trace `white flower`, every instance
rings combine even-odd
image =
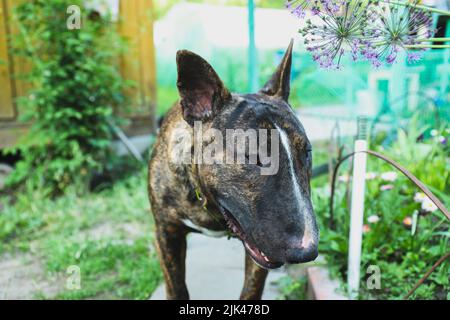
[[[383,180],[392,182],[396,180],[397,180],[397,178],[398,174],[395,172],[386,172],[381,175],[381,179],[383,179]]]
[[[367,220],[368,222],[373,224],[377,223],[380,219],[380,217],[376,215],[372,215],[370,216],[369,216]]]
[[[437,206],[428,198],[422,202],[422,210],[429,212],[436,212],[434,211],[438,210]]]
[[[433,129],[430,133],[432,137],[433,137],[437,136],[439,132],[437,131],[439,130]]]
[[[417,192],[414,197],[414,201],[417,203],[421,203],[425,200],[429,198],[425,195],[425,194],[421,192]]]
[[[372,180],[376,178],[377,177],[377,173],[373,172],[367,172],[365,177],[367,181],[368,180]]]
[[[393,185],[389,184],[388,185],[384,185],[380,186],[380,191],[388,191],[393,189],[394,187]]]

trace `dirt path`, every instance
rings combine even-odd
[[[43,298],[50,299],[54,297],[60,292],[64,290],[65,282],[64,275],[52,276],[46,272],[44,262],[37,255],[30,253],[19,253],[13,254],[7,253],[0,257],[0,300],[27,300]],[[131,241],[139,236],[142,232],[140,225],[133,223],[124,223],[119,226],[106,222],[97,225],[80,233],[79,237],[94,240],[99,240],[105,237],[111,237],[121,232],[125,234],[127,239]]]
[[[47,276],[43,265],[39,258],[29,253],[20,253],[15,255],[7,254],[0,257],[0,299],[28,300],[38,298],[43,295],[48,298],[53,296],[61,289],[63,284],[61,280]]]

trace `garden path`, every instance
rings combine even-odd
[[[187,284],[191,299],[200,300],[233,300],[238,299],[241,291],[244,279],[244,248],[240,241],[233,239],[227,240],[227,238],[212,238],[197,234],[191,234],[188,239],[188,249],[187,253],[186,272]],[[269,273],[269,275],[263,297],[264,300],[275,300],[279,295],[277,288],[276,281],[286,274],[283,270],[274,270]],[[151,297],[151,300],[165,300],[165,294],[164,284],[161,284]]]
[[[62,280],[57,278],[50,278],[46,276],[45,268],[37,257],[31,254],[25,253],[19,253],[14,255],[6,254],[0,258],[0,300],[27,300],[39,298],[41,295],[48,296],[54,296],[63,286]]]

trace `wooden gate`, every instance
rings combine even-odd
[[[127,51],[120,59],[120,69],[124,78],[132,81],[136,84],[126,92],[131,102],[130,111],[123,115],[130,119],[130,125],[124,130],[130,135],[148,134],[155,130],[156,77],[155,54],[153,42],[153,29],[154,13],[152,0],[119,0],[119,12],[120,16],[119,29],[121,34],[128,39],[129,47]],[[27,128],[27,124],[18,122],[17,98],[26,96],[31,86],[16,76],[30,71],[30,65],[20,58],[13,57],[8,46],[8,37],[16,31],[11,19],[12,8],[23,0],[0,0],[0,149],[14,145],[17,140]]]

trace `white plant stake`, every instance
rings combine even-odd
[[[357,298],[360,281],[360,267],[362,244],[363,221],[364,215],[365,178],[366,174],[366,168],[367,154],[359,152],[367,150],[366,132],[367,122],[366,118],[362,117],[358,119],[358,133],[353,150],[358,153],[354,157],[353,179],[352,186],[351,211],[350,233],[349,240],[348,273],[348,283],[349,297],[353,299]]]

